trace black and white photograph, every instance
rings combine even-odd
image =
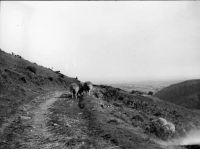
[[[128,1],[124,0],[114,1],[63,1],[7,1],[0,1],[0,149],[200,149],[200,1],[144,1]]]

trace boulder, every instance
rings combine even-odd
[[[172,123],[163,118],[160,117],[160,118],[152,120],[150,124],[150,129],[149,127],[150,131],[149,129],[150,133],[152,133],[156,135],[156,136],[164,140],[166,140],[172,137],[173,137],[173,136],[175,133],[175,125]]]

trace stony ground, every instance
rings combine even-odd
[[[37,97],[29,103],[21,106],[21,110],[2,125],[1,130],[0,148],[5,149],[129,149],[133,148],[142,149],[178,149],[182,147],[172,146],[174,145],[168,146],[154,137],[144,132],[141,124],[141,119],[135,123],[127,118],[127,113],[136,113],[133,109],[125,107],[119,104],[115,103],[91,96],[85,95],[78,99],[72,99],[67,91],[53,91]]]
[[[49,140],[53,139],[53,137],[51,133],[48,129],[46,124],[47,120],[47,116],[49,113],[48,108],[58,99],[56,98],[60,96],[61,92],[57,91],[58,92],[51,92],[37,97],[29,103],[21,106],[21,110],[19,111],[14,115],[5,123],[1,129],[1,142],[0,147],[3,148],[28,148],[32,149],[45,148],[49,148],[49,146],[54,145]]]
[[[0,148],[5,149],[13,148],[26,149],[65,149],[72,148],[76,149],[81,148],[94,148],[94,144],[97,145],[98,143],[98,148],[105,148],[109,147],[117,148],[101,138],[97,140],[89,135],[88,122],[84,117],[82,112],[78,106],[77,101],[71,100],[71,98],[59,98],[62,94],[66,95],[66,92],[54,91],[37,97],[31,102],[21,107],[22,110],[16,114],[11,118],[7,120],[7,122],[2,125],[1,131],[1,135]]]

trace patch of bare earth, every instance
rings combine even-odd
[[[23,145],[24,148],[35,148],[33,149],[40,148],[47,149],[55,147],[59,147],[62,148],[62,144],[53,141],[54,139],[54,138],[50,131],[49,132],[46,124],[47,120],[47,116],[49,113],[48,109],[57,99],[61,94],[61,92],[56,92],[54,93],[43,97],[44,102],[40,103],[37,108],[31,110],[29,114],[33,116],[32,117],[27,123],[30,123],[31,129],[26,134],[27,140]],[[37,100],[41,100],[39,97]]]
[[[56,91],[58,92],[51,92],[47,94],[39,96],[33,100],[28,104],[21,106],[21,110],[15,115],[6,122],[1,129],[1,133],[0,148],[17,148],[24,149],[22,148],[33,149],[41,149],[57,147],[61,148],[62,144],[56,143],[53,140],[53,144],[52,141],[54,138],[50,131],[49,132],[46,124],[47,120],[47,116],[49,113],[48,109],[57,99],[61,94],[61,92]]]

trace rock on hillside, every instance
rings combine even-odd
[[[179,105],[192,109],[200,109],[200,79],[196,80],[190,80],[175,84],[165,88],[156,93],[155,96],[159,97],[159,98],[176,104]]]

